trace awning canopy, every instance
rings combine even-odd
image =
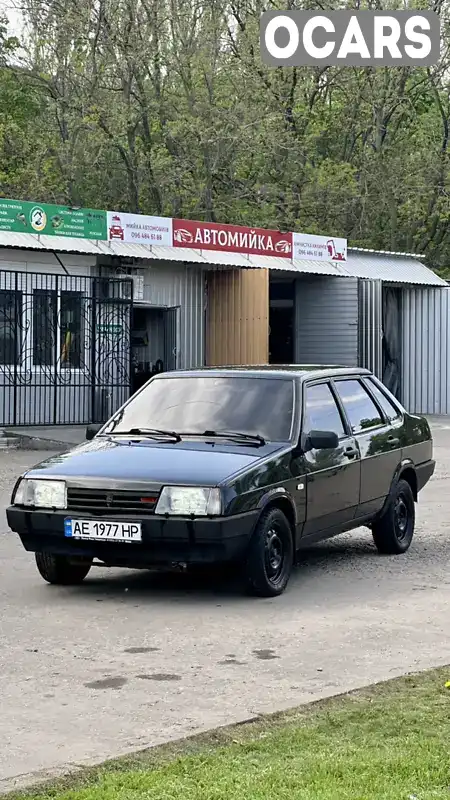
[[[441,278],[414,256],[403,254],[379,253],[375,251],[349,250],[345,268],[352,277],[380,280],[387,283],[405,284],[431,286],[447,286],[447,282]]]
[[[408,254],[401,254],[349,248],[346,262],[338,262],[301,259],[292,261],[286,258],[266,256],[258,256],[210,250],[195,250],[191,248],[159,246],[127,243],[116,240],[109,242],[91,239],[18,233],[0,231],[0,247],[38,250],[42,251],[101,256],[116,256],[144,261],[153,260],[164,260],[198,265],[204,268],[225,269],[235,267],[273,270],[307,275],[349,277],[377,280],[393,284],[433,286],[447,286],[448,284],[420,261],[418,257]]]

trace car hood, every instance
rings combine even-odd
[[[225,443],[209,443],[197,440],[185,441],[178,443],[164,443],[147,440],[132,441],[125,439],[99,437],[68,452],[48,459],[27,472],[27,477],[44,478],[65,478],[69,485],[83,485],[87,486],[104,485],[118,488],[129,482],[159,485],[169,484],[182,485],[216,485],[281,448],[280,444],[267,444],[258,448]]]

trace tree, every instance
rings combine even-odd
[[[439,3],[445,44],[440,61],[434,68],[339,68],[271,69],[261,62],[258,42],[260,13],[267,7],[259,0],[96,0],[23,0],[29,32],[17,60],[18,43],[8,39],[4,25],[0,29],[0,148],[3,193],[81,205],[347,236],[353,245],[425,253],[431,265],[442,270],[449,261],[450,245],[448,229],[449,201],[448,127],[449,117],[448,0]],[[289,7],[307,7],[306,0],[290,0]]]

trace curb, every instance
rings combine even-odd
[[[25,435],[11,432],[9,436],[17,440],[18,444],[17,449],[25,450],[48,451],[53,451],[66,452],[81,443],[75,442],[69,443],[56,440]]]

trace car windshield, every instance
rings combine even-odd
[[[238,431],[245,434],[258,435],[270,441],[289,441],[291,433],[294,393],[292,380],[259,378],[203,376],[156,379],[132,399],[122,411],[119,420],[114,426],[114,433],[127,432],[133,429],[155,429],[185,433],[203,433],[207,431]]]

